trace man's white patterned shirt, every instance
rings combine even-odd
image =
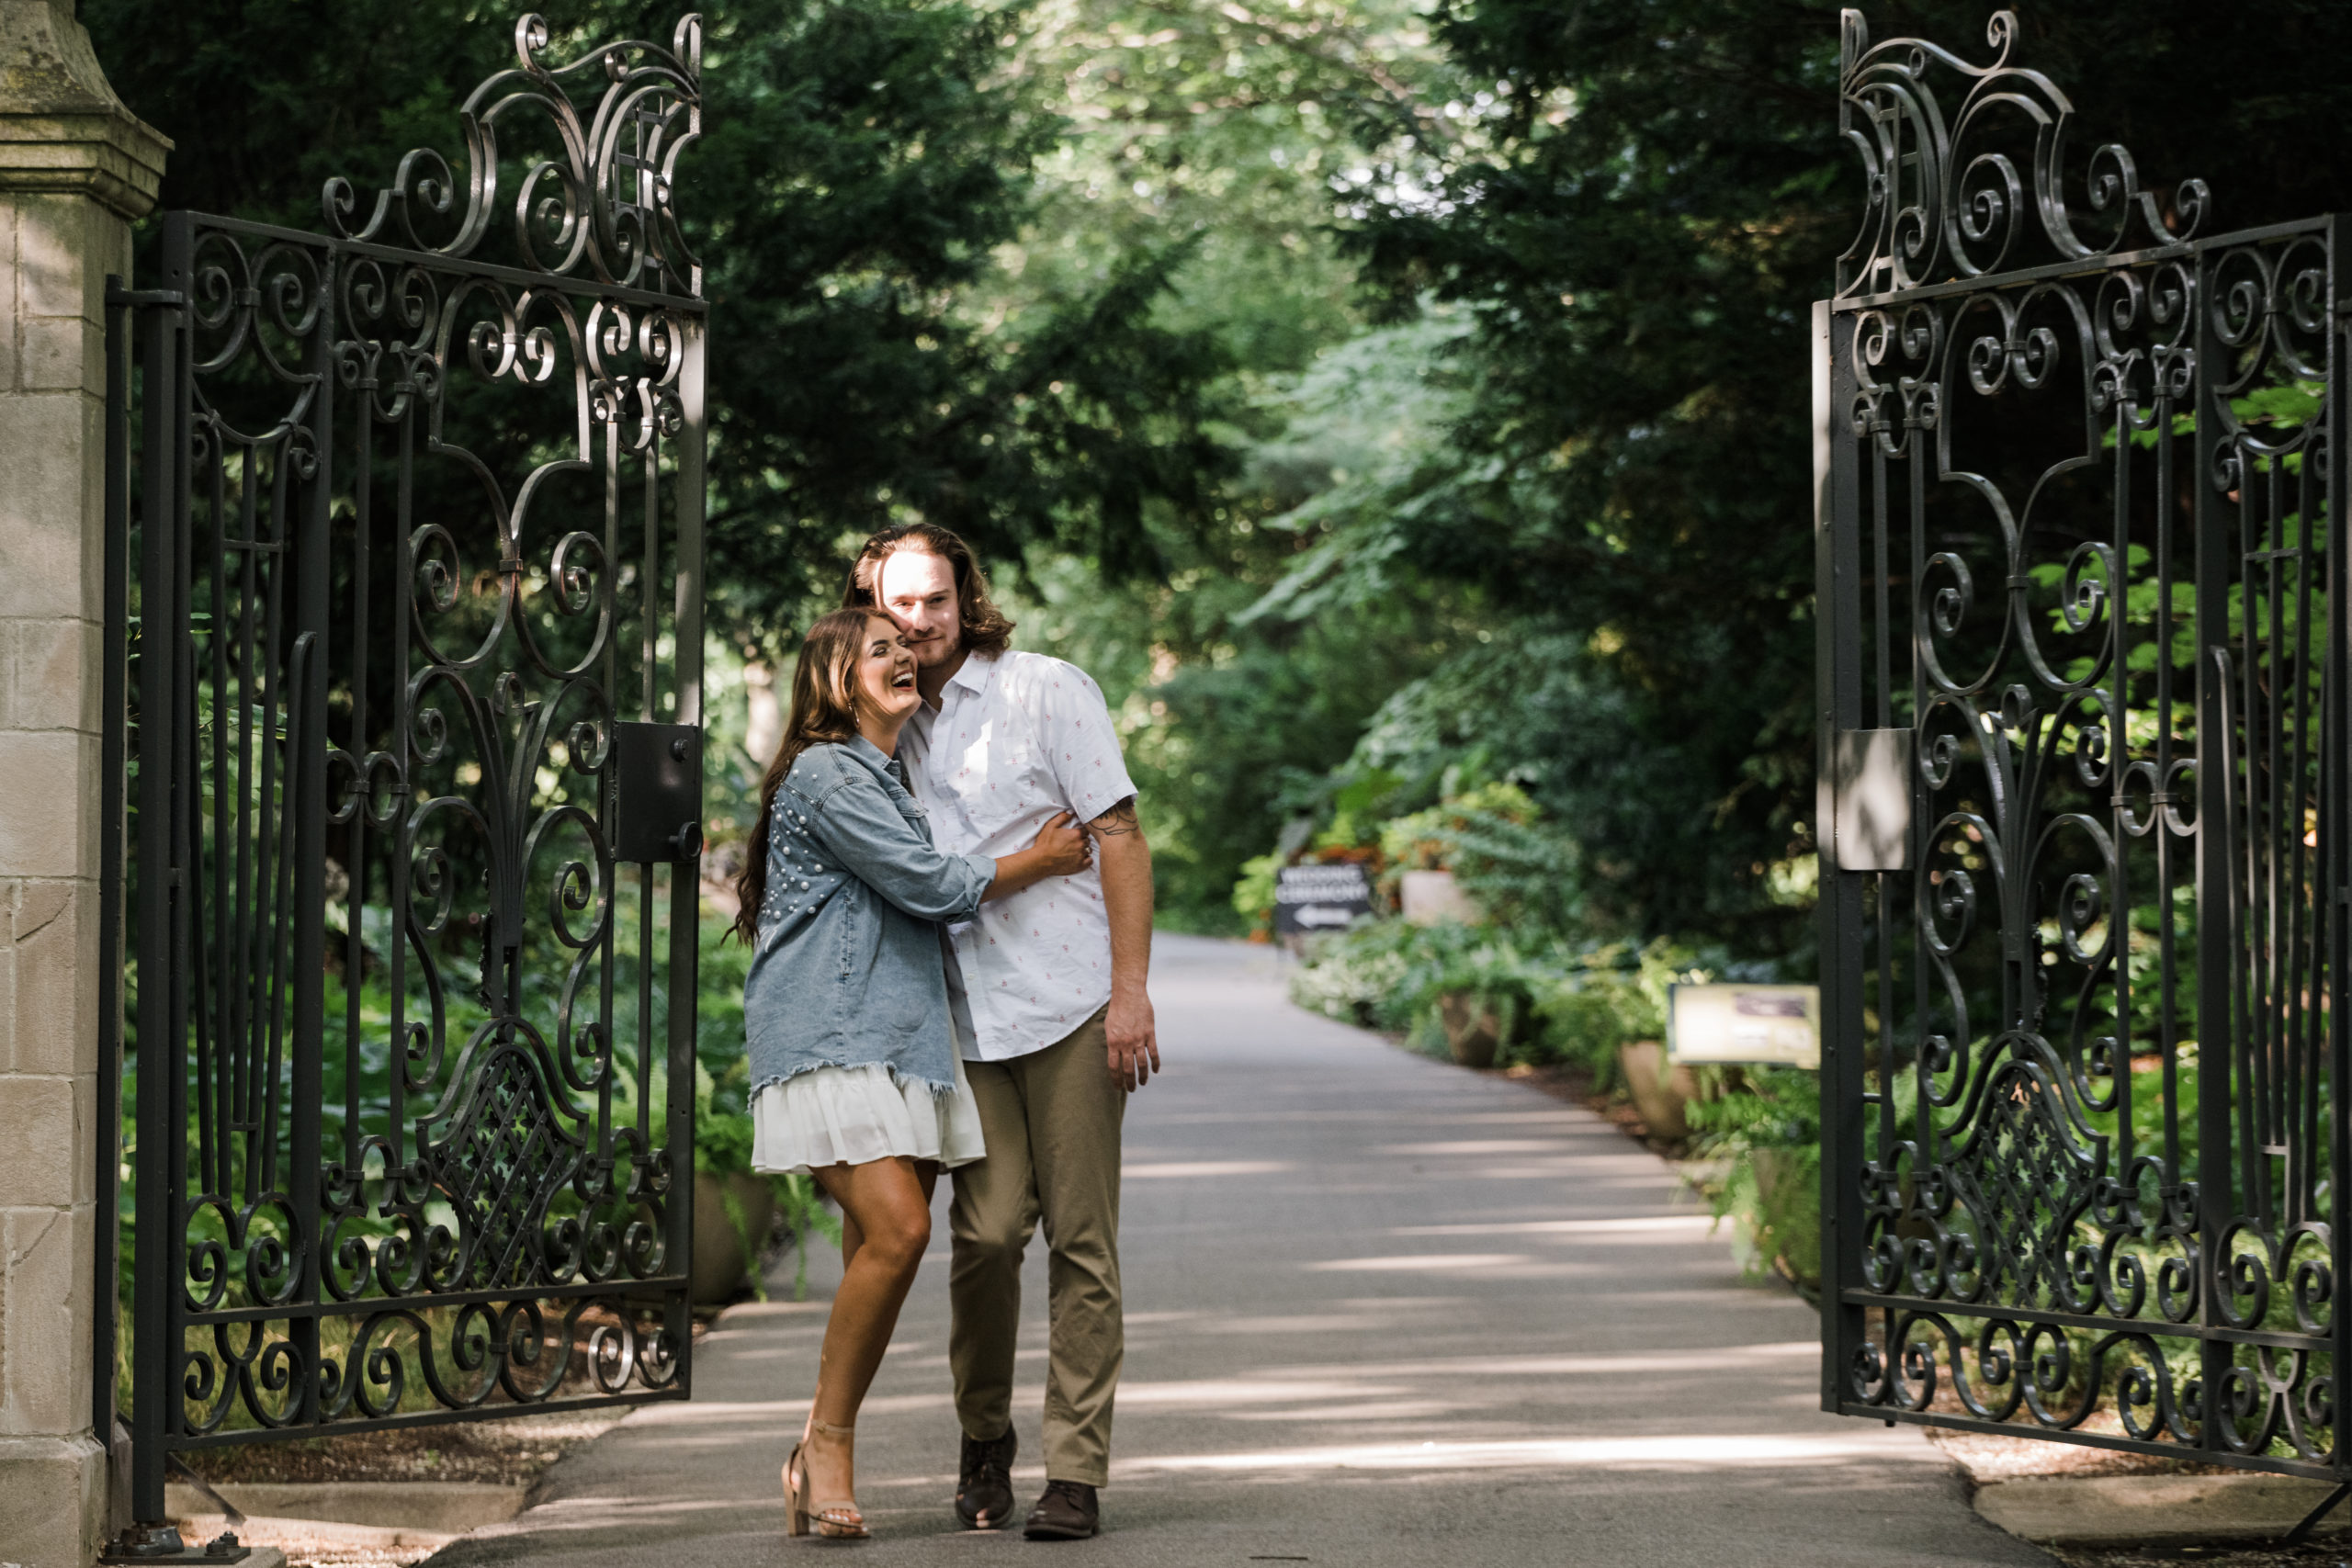
[[[1083,824],[1135,795],[1104,699],[1093,680],[1066,660],[1009,650],[994,658],[970,657],[947,682],[938,712],[921,705],[901,733],[898,752],[920,801],[931,810],[936,846],[947,852],[1005,855],[1028,848],[1046,821],[1066,809]],[[1065,1038],[1108,1001],[1111,987],[1109,923],[1097,866],[1073,876],[1049,878],[1020,893],[985,904],[974,919],[949,928],[977,1036],[964,1046],[966,1058],[997,1062],[1038,1051]]]

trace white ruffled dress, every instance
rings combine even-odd
[[[835,1164],[861,1164],[896,1156],[937,1161],[947,1168],[985,1158],[985,1141],[960,1055],[955,1054],[955,1091],[944,1093],[919,1080],[894,1081],[888,1067],[879,1064],[822,1066],[760,1089],[752,1109],[754,1136],[752,1164],[754,1170],[775,1174],[804,1172]]]

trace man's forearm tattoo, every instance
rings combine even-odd
[[[1086,825],[1090,832],[1106,838],[1140,832],[1140,828],[1134,797],[1128,797]]]

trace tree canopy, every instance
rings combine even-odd
[[[1762,953],[1801,949],[1812,808],[1808,316],[1857,220],[1862,176],[1837,136],[1838,6],[1826,0],[733,0],[707,10],[708,126],[681,199],[714,299],[711,565],[716,624],[736,649],[772,658],[837,584],[844,543],[882,522],[931,517],[971,536],[1013,600],[1023,642],[1086,662],[1117,705],[1160,853],[1163,903],[1179,919],[1215,924],[1244,862],[1306,831],[1346,834],[1488,781],[1515,783],[1538,805],[1580,919],[1602,931],[1687,935]],[[164,200],[311,227],[323,178],[381,179],[409,145],[449,143],[451,106],[507,55],[504,18],[458,0],[84,0],[83,16],[125,101],[177,140]],[[2315,0],[2279,0],[2255,28],[2228,8],[2158,0],[2134,6],[2026,8],[2018,51],[2075,98],[2080,153],[2121,140],[2153,182],[2203,176],[2223,229],[2351,206],[2347,86],[2315,67],[2352,43],[2352,11]],[[558,44],[668,35],[669,12],[627,0],[548,6]],[[1875,36],[1918,33],[1980,58],[1986,9],[1939,2],[1869,8]]]
[[[778,649],[811,603],[838,589],[838,539],[912,514],[947,523],[993,554],[1045,540],[1082,547],[1117,570],[1148,570],[1148,504],[1180,521],[1204,514],[1224,465],[1224,447],[1206,429],[1203,389],[1222,364],[1213,334],[1155,319],[1181,248],[1132,246],[1028,312],[1017,337],[999,333],[968,309],[974,286],[1034,220],[1042,196],[1037,175],[1065,127],[1026,78],[999,69],[1008,16],[987,7],[912,0],[740,0],[707,15],[707,133],[684,174],[679,206],[713,301],[710,559],[715,622],[741,642]],[[507,21],[466,0],[358,4],[310,0],[88,0],[84,15],[114,85],[129,105],[181,143],[167,170],[164,203],[316,228],[319,188],[334,174],[372,189],[412,145],[454,149],[454,108],[477,82],[512,60]],[[619,0],[546,6],[555,54],[619,37],[668,39],[673,8]]]
[[[1469,758],[1522,779],[1576,840],[1595,917],[1641,935],[1688,931],[1752,950],[1786,951],[1804,942],[1788,869],[1813,843],[1808,318],[1859,219],[1861,173],[1837,135],[1838,6],[1727,0],[1442,0],[1434,31],[1467,96],[1446,107],[1459,131],[1373,164],[1349,181],[1341,237],[1384,320],[1416,320],[1434,299],[1469,313],[1457,360],[1466,401],[1442,445],[1363,491],[1273,595],[1269,609],[1311,615],[1383,600],[1402,581],[1461,583],[1516,627],[1505,653],[1480,644],[1395,700],[1357,765]],[[2281,91],[2266,62],[2281,40],[2316,59],[2352,38],[2352,15],[2322,5],[2282,5],[2256,31],[2228,11],[2176,1],[2144,6],[2027,8],[2018,54],[2075,97],[2084,160],[2100,141],[2126,141],[2151,180],[2203,175],[2220,197],[2219,224],[2243,227],[2343,206],[2344,87],[2316,83]],[[1987,10],[1973,4],[1871,7],[1873,36],[1922,35],[1981,59]]]

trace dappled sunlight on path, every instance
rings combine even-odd
[[[1099,1564],[1220,1564],[1270,1559],[1351,1564],[1850,1564],[1882,1568],[2049,1562],[1976,1518],[1951,1466],[1915,1432],[1822,1416],[1813,1312],[1782,1290],[1742,1282],[1726,1243],[1663,1164],[1592,1115],[1503,1079],[1462,1072],[1288,1007],[1269,953],[1163,936],[1153,986],[1170,1070],[1132,1101],[1127,1130],[1124,1239],[1128,1340],[1102,1540],[1061,1549],[950,1528],[956,1435],[947,1382],[944,1224],[859,1424],[860,1497],[877,1537],[853,1549],[868,1564],[959,1563],[1063,1551]],[[800,1425],[826,1308],[780,1301],[733,1309],[697,1350],[694,1404],[648,1408],[550,1472],[541,1503],[497,1532],[453,1545],[436,1564],[806,1563],[831,1547],[786,1540],[775,1472]],[[1017,1407],[1023,1502],[1042,1484],[1037,1423],[1046,1351],[1043,1244],[1030,1258]]]

